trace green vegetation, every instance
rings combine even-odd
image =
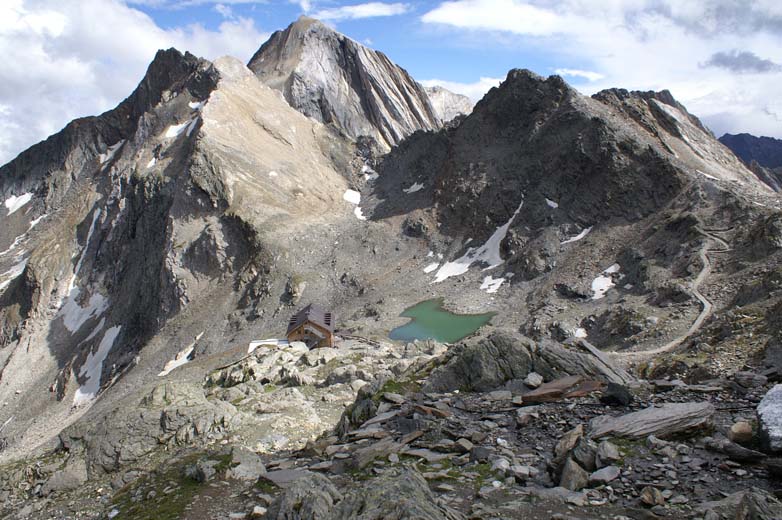
[[[185,468],[199,459],[200,454],[194,454],[185,458],[165,471],[151,474],[142,478],[123,488],[115,495],[113,507],[120,511],[121,517],[139,520],[176,520],[180,518],[187,505],[191,503],[202,484],[185,475]],[[169,490],[173,482],[175,487],[173,491]]]

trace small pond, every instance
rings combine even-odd
[[[492,312],[481,314],[456,314],[443,309],[444,298],[438,298],[424,301],[404,310],[399,316],[413,318],[410,322],[391,331],[389,337],[394,340],[407,341],[431,339],[447,343],[453,343],[471,334],[490,321],[496,313]]]

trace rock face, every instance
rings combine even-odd
[[[440,120],[444,122],[450,121],[460,115],[469,115],[475,105],[469,97],[459,94],[454,93],[440,86],[425,87],[424,88],[436,113]]]
[[[380,144],[389,147],[395,145],[408,135],[418,130],[429,130],[440,128],[440,120],[425,91],[405,70],[392,63],[384,54],[367,48],[311,18],[303,17],[283,31],[276,32],[253,56],[248,65],[261,81],[282,93],[290,105],[309,117],[327,124],[332,124],[350,137],[371,136]]]
[[[773,387],[763,398],[757,408],[757,412],[760,434],[766,445],[769,450],[777,452],[782,451],[782,385],[778,384]]]

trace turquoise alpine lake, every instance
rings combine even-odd
[[[391,331],[389,337],[394,340],[407,341],[430,339],[447,343],[453,343],[471,334],[490,321],[496,313],[492,312],[480,314],[458,314],[447,311],[443,306],[444,298],[438,298],[421,302],[404,310],[399,316],[413,318],[410,322]]]

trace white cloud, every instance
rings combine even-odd
[[[482,77],[474,83],[463,83],[451,81],[434,79],[419,81],[423,86],[427,87],[440,86],[452,92],[464,95],[476,102],[482,98],[488,90],[499,85],[504,80],[500,78]]]
[[[717,133],[742,131],[782,137],[781,111],[777,99],[782,70],[775,66],[782,56],[782,3],[774,0],[706,0],[694,2],[675,0],[614,0],[607,3],[584,0],[455,0],[440,3],[420,18],[424,23],[452,29],[453,39],[468,34],[472,40],[478,35],[485,52],[491,52],[491,43],[537,54],[539,62],[547,60],[560,70],[590,80],[580,87],[587,93],[614,86],[642,90],[668,89]],[[738,64],[743,67],[740,75],[736,70]],[[703,66],[716,63],[724,66]]]
[[[596,81],[604,78],[604,75],[596,72],[577,69],[559,68],[555,70],[555,73],[561,76],[572,77],[578,77],[586,79],[589,81]]]
[[[235,18],[231,6],[223,3],[218,3],[214,5],[213,9],[220,14],[223,18],[230,19]]]
[[[268,36],[257,29],[252,20],[240,18],[224,22],[215,30],[210,30],[198,24],[164,30],[145,14],[117,0],[4,0],[0,4],[0,53],[4,58],[0,73],[0,163],[4,164],[24,149],[58,131],[76,117],[98,114],[115,106],[135,88],[158,49],[173,47],[211,59],[227,53],[246,60]]]
[[[377,17],[393,16],[403,14],[410,9],[410,5],[403,3],[395,3],[369,2],[361,4],[343,6],[332,8],[323,9],[313,14],[312,17],[322,20],[337,21],[349,19],[357,19]]]

